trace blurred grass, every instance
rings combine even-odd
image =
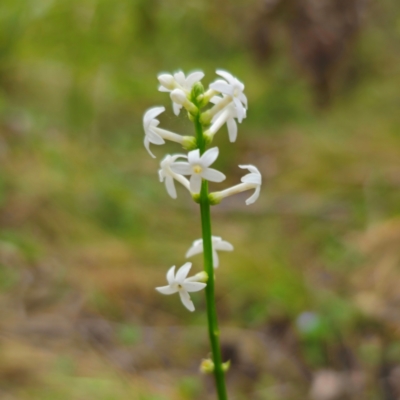
[[[354,350],[371,370],[378,368],[384,341],[389,341],[391,349],[397,339],[398,319],[392,309],[397,297],[389,281],[398,282],[398,243],[385,237],[400,237],[397,221],[400,210],[400,96],[399,5],[388,0],[372,5],[351,58],[355,68],[354,79],[337,88],[335,103],[329,111],[318,113],[312,108],[310,91],[288,55],[286,39],[281,39],[277,55],[262,69],[253,64],[244,32],[253,4],[238,2],[182,2],[87,0],[77,2],[5,0],[0,5],[0,287],[2,342],[0,364],[0,394],[6,399],[132,399],[148,400],[201,398],[205,383],[196,376],[197,362],[188,351],[172,361],[162,353],[171,346],[177,353],[180,343],[170,343],[154,354],[152,367],[128,369],[107,346],[79,341],[79,352],[74,341],[48,347],[32,333],[22,336],[16,326],[33,323],[41,316],[54,315],[76,324],[84,318],[100,318],[118,324],[116,343],[124,349],[140,345],[143,340],[142,326],[196,326],[204,324],[204,298],[194,295],[199,313],[187,315],[175,297],[160,298],[153,288],[163,282],[166,267],[184,262],[183,256],[191,241],[201,236],[197,209],[182,190],[176,202],[169,198],[157,177],[158,161],[151,160],[144,149],[141,119],[145,109],[156,104],[168,107],[161,124],[186,133],[193,129],[183,118],[175,122],[168,97],[157,91],[156,76],[158,72],[200,68],[206,72],[205,84],[213,80],[215,68],[226,68],[246,84],[250,112],[240,128],[237,146],[230,145],[223,129],[214,142],[225,151],[216,166],[229,175],[227,185],[240,179],[239,163],[259,164],[265,182],[259,202],[249,209],[239,197],[214,208],[214,233],[233,243],[236,252],[224,254],[217,278],[218,302],[222,325],[264,331],[287,319],[293,323],[306,310],[320,316],[320,324],[312,333],[298,333],[302,357],[312,370],[332,365],[338,337]],[[389,282],[376,287],[367,280],[373,269],[388,270]],[[390,246],[382,252],[379,243],[364,249],[369,233]],[[174,145],[153,149],[160,160],[165,151],[177,151]],[[378,388],[371,382],[370,399],[380,398]],[[277,381],[264,375],[260,380],[268,387]],[[399,351],[390,351],[393,363],[400,364]],[[199,256],[193,259],[196,270],[201,268]],[[387,266],[387,254],[392,255],[393,267]],[[282,398],[269,393],[256,398]],[[304,384],[299,384],[298,393],[305,393]],[[21,351],[30,361],[18,358]],[[230,16],[221,23],[221,15]]]

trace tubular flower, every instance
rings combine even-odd
[[[189,183],[188,179],[181,175],[176,173],[171,170],[171,164],[175,162],[179,158],[187,158],[187,156],[182,154],[177,154],[175,155],[166,155],[160,164],[160,168],[158,172],[159,174],[160,182],[165,182],[166,189],[168,193],[172,198],[176,199],[177,197],[176,189],[174,183],[174,179],[181,183],[184,187],[190,191]]]
[[[196,292],[201,290],[206,287],[206,283],[198,282],[194,281],[193,278],[186,278],[191,268],[192,264],[193,263],[187,262],[175,273],[175,266],[172,266],[168,271],[166,276],[168,284],[167,286],[159,287],[156,288],[157,291],[165,295],[173,294],[179,292],[180,298],[184,306],[190,311],[196,310],[189,296],[189,292]]]
[[[212,138],[225,122],[227,125],[228,133],[230,142],[235,142],[237,137],[237,130],[238,130],[235,118],[238,119],[238,114],[237,109],[232,102],[220,111],[216,113],[213,117],[211,121],[212,125],[205,134],[209,134]],[[218,97],[216,96],[210,100],[215,104],[218,104],[224,101],[224,98]],[[246,110],[244,110],[244,117],[246,117]]]
[[[214,192],[209,195],[210,201],[215,204],[217,204],[224,198],[232,195],[238,193],[248,190],[255,189],[254,193],[251,197],[246,200],[246,205],[249,205],[255,202],[258,198],[260,193],[262,181],[262,177],[259,171],[255,166],[251,165],[239,165],[239,167],[243,169],[247,169],[251,172],[240,179],[242,183],[229,188],[219,192]]]
[[[215,90],[221,93],[231,97],[237,111],[238,121],[241,122],[246,115],[245,111],[247,107],[247,99],[243,92],[244,88],[244,84],[227,72],[222,70],[218,70],[215,72],[227,81],[218,80],[210,85],[210,88]]]
[[[146,111],[143,117],[143,127],[145,132],[144,145],[149,154],[154,158],[155,158],[154,154],[150,150],[150,143],[158,145],[161,145],[165,143],[164,139],[176,142],[182,144],[184,139],[183,140],[183,136],[177,134],[160,128],[158,128],[159,122],[156,118],[160,114],[165,111],[165,107],[155,107]]]
[[[200,193],[202,180],[203,179],[214,182],[221,182],[226,178],[224,174],[216,170],[208,167],[218,158],[219,151],[217,147],[207,150],[201,157],[199,149],[194,150],[189,152],[188,157],[188,162],[176,162],[171,165],[171,170],[177,174],[186,175],[191,175],[190,180],[190,191],[194,193]]]
[[[222,237],[212,236],[212,242],[213,264],[216,269],[219,265],[219,259],[217,251],[231,251],[234,249],[233,245],[226,241],[222,240]],[[199,239],[194,241],[192,245],[189,249],[186,254],[186,259],[192,256],[203,252],[203,239]]]
[[[160,81],[159,91],[166,92],[171,92],[175,89],[179,89],[183,91],[187,97],[190,93],[193,85],[198,82],[204,77],[204,73],[200,71],[193,72],[186,77],[182,71],[172,74],[160,74],[158,77],[159,83]],[[173,98],[173,110],[175,115],[179,115],[180,111],[182,107],[182,104],[176,102]]]

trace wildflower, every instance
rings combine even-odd
[[[218,70],[215,72],[227,81],[218,80],[210,85],[210,88],[231,97],[237,112],[238,120],[240,123],[246,115],[245,111],[247,107],[247,99],[243,92],[244,88],[244,84],[227,72],[222,70]]]
[[[193,72],[186,77],[182,70],[172,75],[170,74],[160,74],[158,77],[159,83],[160,81],[159,91],[166,92],[171,92],[175,89],[179,89],[183,91],[187,97],[190,93],[193,85],[198,82],[204,77],[204,73],[200,71]],[[178,116],[183,105],[173,99],[173,112]]]
[[[219,265],[219,259],[217,251],[231,251],[235,248],[229,242],[225,241],[220,237],[212,236],[212,246],[213,260],[214,268],[217,268]],[[192,245],[189,249],[186,254],[186,259],[192,256],[203,252],[203,239],[199,239],[194,241]]]
[[[221,182],[226,178],[224,174],[216,170],[208,167],[214,162],[218,156],[219,152],[218,148],[216,147],[207,150],[201,157],[199,149],[194,150],[189,152],[188,157],[188,162],[178,162],[171,164],[171,170],[178,174],[187,175],[191,175],[190,180],[190,191],[194,193],[200,193],[201,188],[202,178],[209,181],[216,182]]]
[[[154,154],[150,150],[150,143],[161,145],[165,143],[164,139],[173,141],[178,143],[183,144],[184,140],[184,137],[175,133],[159,128],[158,129],[159,121],[155,118],[160,114],[165,111],[165,107],[155,107],[146,111],[143,117],[143,127],[145,132],[144,145],[147,150],[152,157],[155,158]]]
[[[175,294],[173,293],[179,292],[180,298],[184,306],[190,311],[194,311],[195,309],[193,303],[190,298],[189,292],[196,292],[201,290],[206,287],[206,283],[199,282],[192,279],[196,277],[188,278],[187,277],[193,263],[187,262],[175,273],[175,266],[172,266],[168,271],[166,277],[168,282],[168,286],[158,287],[157,286],[156,290],[165,295]]]
[[[227,125],[228,133],[230,142],[235,142],[237,137],[237,125],[234,118],[238,118],[238,114],[237,109],[232,102],[214,115],[211,121],[212,125],[204,134],[209,136],[212,138],[215,134],[222,126],[225,122]],[[211,102],[217,104],[223,101],[223,98],[215,96],[215,97],[211,99]],[[246,116],[246,110],[244,110],[244,116]]]
[[[242,183],[229,188],[219,192],[210,193],[209,197],[212,204],[217,204],[224,198],[232,195],[238,193],[248,190],[255,189],[254,193],[251,197],[246,200],[246,205],[249,205],[253,203],[258,199],[260,192],[262,181],[262,177],[259,171],[255,166],[251,165],[239,165],[239,167],[243,169],[247,169],[251,172],[240,179]]]
[[[176,173],[171,170],[171,164],[175,162],[179,158],[187,158],[187,156],[182,154],[177,154],[175,155],[166,155],[160,164],[161,167],[158,172],[159,174],[160,182],[163,182],[165,179],[165,184],[167,192],[172,198],[176,199],[177,197],[176,189],[174,183],[174,179],[181,183],[184,187],[190,191],[188,179],[181,175]]]

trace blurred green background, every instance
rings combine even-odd
[[[176,296],[163,297],[153,289],[164,284],[167,267],[184,264],[184,255],[191,242],[201,236],[198,209],[183,189],[173,201],[157,178],[158,163],[166,152],[181,151],[174,143],[152,148],[158,160],[151,159],[143,147],[142,115],[147,108],[161,104],[168,109],[161,117],[161,126],[183,134],[193,134],[193,128],[183,115],[175,119],[168,94],[158,92],[157,73],[203,69],[205,86],[214,81],[218,67],[229,71],[245,83],[249,105],[248,116],[239,127],[238,142],[229,144],[225,127],[214,139],[222,154],[214,166],[229,176],[223,187],[236,183],[244,173],[236,165],[249,163],[259,166],[264,182],[259,200],[252,206],[245,206],[243,197],[231,198],[213,208],[213,231],[236,246],[234,253],[223,253],[217,275],[217,298],[224,357],[233,361],[227,377],[232,399],[279,400],[400,399],[400,45],[400,4],[394,1],[334,0],[196,1],[122,0],[1,0],[0,7],[0,396],[1,400],[177,400],[214,398],[212,381],[198,373],[199,362],[209,354],[203,293],[193,295],[197,312],[188,314]],[[194,270],[201,270],[201,256],[193,258]]]

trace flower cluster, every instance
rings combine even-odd
[[[182,71],[172,74],[159,74],[158,79],[160,84],[159,91],[168,92],[172,101],[173,112],[178,116],[184,107],[190,120],[195,121],[200,125],[200,129],[195,136],[185,136],[159,127],[160,122],[157,118],[166,110],[161,106],[152,108],[146,111],[143,118],[144,136],[144,146],[151,156],[156,158],[150,149],[150,144],[161,145],[167,140],[179,143],[189,153],[166,155],[160,164],[159,175],[160,181],[165,183],[168,194],[175,199],[177,195],[175,182],[179,183],[189,191],[195,201],[199,201],[204,181],[219,182],[224,181],[226,177],[223,173],[211,167],[217,159],[219,154],[218,146],[206,150],[205,146],[211,143],[217,132],[226,124],[230,143],[237,140],[238,127],[237,123],[242,123],[247,113],[247,99],[244,93],[244,84],[226,71],[217,70],[218,79],[205,90],[201,82],[205,74],[199,70],[186,76]],[[168,285],[156,288],[162,294],[167,294],[179,293],[182,303],[188,310],[193,311],[194,306],[188,294],[206,288],[207,274],[203,272],[187,278],[192,263],[186,263],[175,273],[175,266],[170,268],[167,274]],[[234,194],[249,190],[254,190],[253,194],[245,201],[247,205],[254,203],[259,196],[262,180],[259,170],[254,165],[239,165],[239,168],[246,169],[250,172],[243,176],[240,183],[224,190],[211,193],[207,193],[209,204],[215,205],[225,198]],[[212,236],[212,255],[214,268],[218,267],[219,261],[217,251],[233,251],[233,246],[220,237]],[[203,239],[195,240],[186,254],[188,258],[203,251]]]

